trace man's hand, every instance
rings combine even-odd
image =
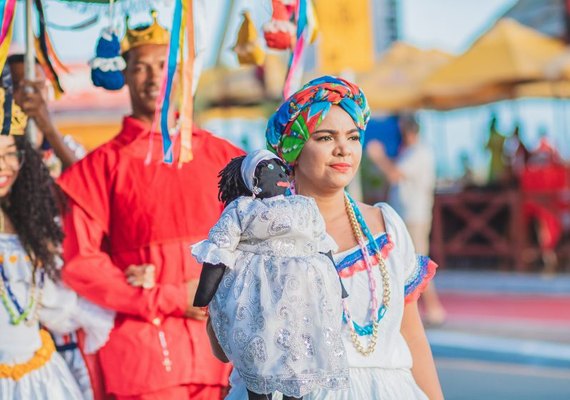
[[[38,128],[44,135],[48,136],[56,132],[55,127],[52,121],[47,105],[47,100],[45,97],[45,81],[32,81],[26,80],[18,87],[18,93],[15,93],[15,98],[16,102],[21,108],[24,113],[35,122]]]
[[[207,310],[203,307],[194,307],[193,304],[196,293],[198,286],[199,280],[195,279],[197,280],[192,280],[187,282],[188,303],[187,308],[185,314],[186,317],[202,321],[207,319]]]

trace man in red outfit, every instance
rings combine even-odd
[[[106,344],[98,353],[106,391],[119,399],[199,399],[208,400],[220,398],[228,380],[229,366],[221,363],[212,356],[206,332],[204,311],[191,307],[201,269],[191,256],[189,246],[205,237],[224,209],[217,199],[217,174],[231,158],[242,154],[241,150],[205,131],[194,129],[192,139],[194,160],[181,166],[162,163],[160,135],[150,133],[167,50],[168,33],[155,22],[150,27],[127,31],[125,81],[128,86],[132,105],[132,115],[124,119],[122,129],[116,137],[67,170],[59,182],[69,201],[64,223],[65,229],[63,280],[76,291],[93,302],[117,312],[115,326]],[[131,287],[124,274],[128,266],[153,265],[156,281],[152,288]],[[147,166],[144,161],[150,146],[153,150],[152,161]],[[180,146],[175,146],[176,155]]]

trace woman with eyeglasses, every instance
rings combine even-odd
[[[64,333],[83,328],[86,334],[85,351],[91,352],[102,346],[106,341],[113,324],[113,314],[81,299],[72,291],[62,286],[58,279],[60,264],[59,248],[64,235],[57,220],[60,212],[59,195],[57,188],[40,156],[23,134],[26,119],[15,104],[2,104],[0,108],[4,113],[0,117],[3,131],[0,137],[0,399],[80,399],[93,397],[90,393],[82,393],[64,361],[55,350],[54,343],[44,327],[58,333]],[[1,93],[1,103],[11,103],[9,94]]]

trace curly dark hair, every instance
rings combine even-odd
[[[57,255],[64,236],[62,228],[57,220],[63,210],[64,204],[63,195],[51,176],[40,155],[25,137],[14,137],[17,149],[23,154],[23,162],[14,183],[8,196],[2,199],[1,206],[12,223],[23,246],[36,268],[42,267],[52,279],[57,279],[59,275],[56,260]]]

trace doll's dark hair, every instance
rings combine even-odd
[[[234,158],[222,169],[218,175],[219,180],[218,187],[219,188],[218,199],[223,202],[225,207],[240,196],[253,196],[252,192],[246,186],[241,175],[241,167],[246,156],[240,156],[235,158]],[[261,167],[269,163],[270,160],[263,160],[256,166],[256,174]],[[279,159],[274,159],[285,167],[287,166]]]
[[[218,187],[219,190],[218,195],[218,199],[224,203],[224,207],[240,196],[251,196],[252,192],[247,188],[241,176],[241,167],[246,156],[241,156],[234,158],[222,169],[218,175],[219,180]]]

